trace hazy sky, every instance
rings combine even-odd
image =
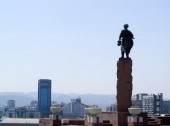
[[[52,91],[58,93],[73,93],[116,94],[116,83],[117,61],[120,56],[120,47],[117,46],[117,42],[119,34],[125,23],[129,24],[129,28],[133,33],[135,37],[134,44],[130,56],[133,61],[133,94],[140,93],[164,93],[164,97],[170,98],[170,23],[170,0],[1,0],[0,3],[0,92],[13,91],[20,91],[24,92],[33,91],[37,91],[37,87],[38,79],[52,79]]]

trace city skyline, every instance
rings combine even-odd
[[[116,89],[117,79],[116,75],[117,71],[116,65],[120,56],[120,47],[117,46],[117,41],[121,30],[122,30],[125,23],[129,23],[129,29],[134,33],[134,46],[131,51],[130,56],[133,61],[133,94],[142,93],[155,93],[153,94],[163,93],[165,98],[170,98],[169,87],[170,77],[169,79],[170,70],[169,66],[170,62],[169,56],[170,52],[169,48],[170,34],[170,23],[169,7],[170,1],[166,0],[162,1],[154,0],[149,1],[145,0],[140,1],[118,0],[113,1],[111,0],[103,1],[105,0],[69,0],[47,1],[43,0],[39,1],[31,0],[7,0],[3,1],[0,1],[0,13],[1,17],[0,24],[0,62],[0,81],[1,83],[0,92],[25,91],[23,92],[37,91],[38,83],[38,79],[48,79],[52,80],[52,92],[59,93],[73,93],[112,94],[116,94]]]

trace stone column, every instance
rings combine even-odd
[[[118,118],[118,126],[125,126],[129,125],[127,123],[127,118],[129,114],[128,109],[129,108],[130,108],[132,104],[131,100],[132,92],[132,74],[131,76],[132,70],[132,61],[129,57],[128,59],[124,58],[120,58],[117,63],[117,102]]]
[[[53,117],[53,126],[61,126],[61,117],[58,115],[56,115],[54,119]]]

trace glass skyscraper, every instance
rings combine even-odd
[[[50,113],[51,101],[51,80],[47,79],[41,79],[39,80],[38,81],[38,108],[40,112],[40,117],[43,118],[49,117]]]

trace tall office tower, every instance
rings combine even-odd
[[[49,117],[50,113],[51,101],[51,80],[47,79],[41,79],[39,80],[38,81],[38,108],[40,112],[40,117],[43,118]]]

